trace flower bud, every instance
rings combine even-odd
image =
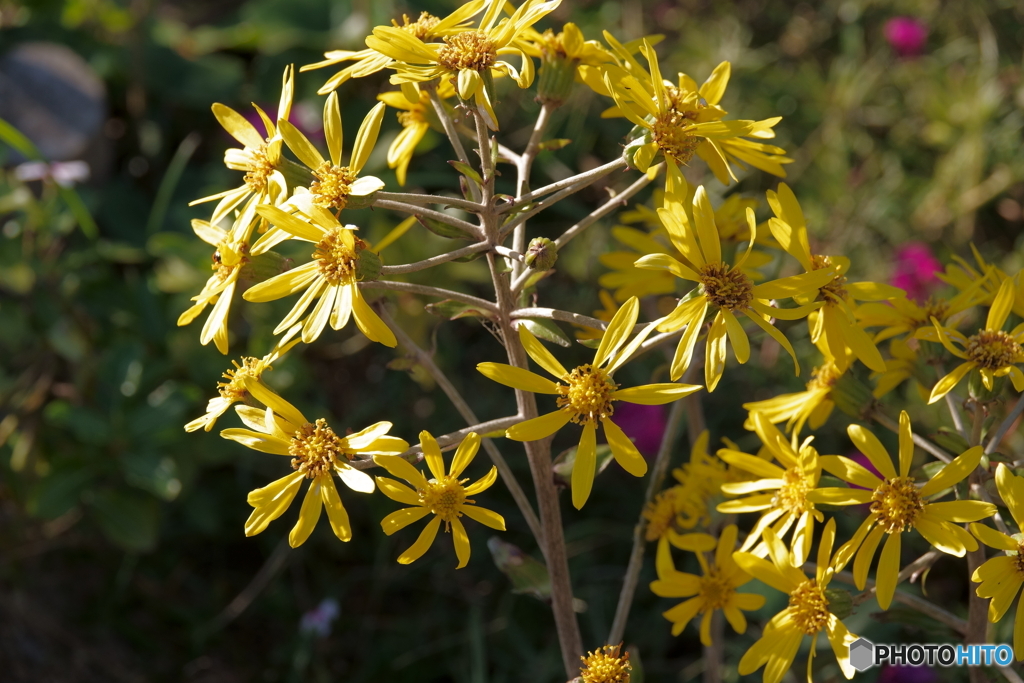
[[[860,418],[864,417],[870,410],[875,400],[871,390],[866,386],[851,373],[844,373],[833,385],[830,396],[840,410],[850,416]]]
[[[980,371],[976,368],[970,371],[968,382],[968,390],[971,398],[980,403],[989,403],[995,400],[1005,385],[1006,377],[994,377],[991,390],[985,387]]]
[[[293,259],[284,256],[274,251],[268,251],[255,256],[249,256],[246,262],[242,267],[239,273],[241,279],[251,284],[257,284],[291,269],[294,264]]]
[[[357,256],[356,271],[358,281],[375,281],[379,279],[382,267],[382,263],[379,255],[366,247],[366,243],[357,239],[355,244]]]
[[[554,266],[557,260],[557,248],[551,239],[540,237],[532,239],[530,243],[524,258],[526,265],[530,268],[536,270],[549,270]]]
[[[579,60],[568,56],[562,41],[563,37],[562,32],[556,35],[549,29],[542,35],[541,48],[541,64],[539,72],[537,102],[557,107],[562,105],[570,94],[575,78],[576,70]]]
[[[849,616],[852,612],[852,596],[848,591],[841,589],[828,588],[823,591],[828,604],[829,611],[841,620]]]

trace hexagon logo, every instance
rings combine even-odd
[[[859,638],[850,645],[850,663],[857,671],[862,672],[873,666],[874,662],[874,647],[873,643],[864,638]]]

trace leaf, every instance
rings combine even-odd
[[[531,556],[523,552],[518,546],[504,541],[498,537],[494,536],[489,539],[487,544],[497,568],[509,578],[512,583],[514,593],[531,595],[540,600],[548,600],[551,595],[551,585],[549,573],[545,565]]]
[[[570,139],[551,139],[541,143],[538,148],[542,151],[552,151],[564,148],[573,141]]]
[[[535,336],[539,338],[559,345],[567,348],[571,346],[572,340],[557,324],[550,320],[544,319],[521,319],[520,323]]]
[[[483,185],[483,180],[477,171],[468,165],[460,161],[450,160],[448,163],[463,175],[480,185]]]
[[[570,488],[571,476],[578,446],[561,452],[555,459],[552,468],[556,485],[566,488]],[[595,476],[604,471],[613,459],[611,448],[606,444],[598,444],[596,450],[596,469]]]
[[[431,218],[425,217],[417,214],[415,217],[419,223],[435,234],[450,239],[474,239],[473,235],[461,229]]]
[[[466,303],[452,300],[444,300],[439,302],[428,304],[424,307],[427,312],[442,318],[450,320],[467,317],[478,317],[491,319],[492,315],[490,311],[483,310]]]
[[[27,507],[29,513],[43,519],[55,519],[68,512],[78,504],[81,494],[96,476],[92,468],[82,467],[71,469],[57,468],[48,476],[36,483],[29,493]]]
[[[971,448],[968,442],[957,432],[945,427],[940,427],[937,433],[932,436],[933,442],[941,448],[956,456]]]
[[[178,477],[177,464],[173,458],[152,452],[122,454],[121,459],[122,468],[128,483],[153,494],[166,501],[171,501],[178,497],[183,485]]]
[[[588,348],[596,350],[600,345],[601,339],[577,339],[575,342]]]
[[[105,536],[112,542],[127,550],[142,552],[154,549],[157,540],[159,524],[159,504],[154,498],[141,494],[116,490],[108,490],[97,493],[92,502],[94,516]]]
[[[556,272],[553,268],[548,270],[535,271],[530,274],[523,286],[523,293],[527,292],[533,288],[538,283],[542,280],[552,275]]]

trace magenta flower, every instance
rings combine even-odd
[[[656,454],[660,446],[661,440],[667,424],[664,406],[650,406],[621,402],[615,409],[615,422],[634,443],[638,450],[645,456],[652,456]]]
[[[903,16],[891,18],[885,25],[884,30],[885,36],[891,47],[902,57],[912,57],[921,54],[927,39],[928,30],[925,24],[916,18]]]
[[[925,302],[929,297],[933,288],[939,281],[934,273],[942,271],[942,264],[936,259],[927,245],[919,242],[912,242],[904,245],[896,251],[896,268],[890,284],[906,291],[909,298],[919,303]]]

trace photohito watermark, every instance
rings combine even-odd
[[[876,644],[864,638],[859,638],[850,645],[850,663],[857,670],[862,672],[873,666],[884,664],[918,666],[1006,666],[1013,661],[1013,651],[1010,645],[976,644],[965,645],[939,644]]]

